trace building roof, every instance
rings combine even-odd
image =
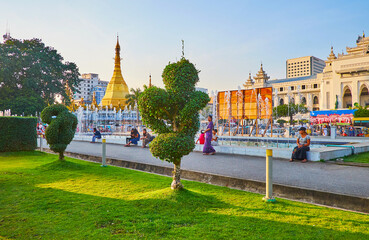
[[[314,75],[302,77],[290,78],[281,79],[271,80],[268,81],[269,84],[281,83],[286,82],[303,81],[302,80],[316,79],[317,75],[316,74]]]

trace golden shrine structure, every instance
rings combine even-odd
[[[101,102],[101,105],[110,107],[111,106],[114,108],[119,109],[123,109],[127,105],[126,100],[127,100],[126,95],[129,94],[129,90],[127,85],[122,75],[121,71],[120,60],[121,62],[120,53],[120,49],[119,40],[117,36],[117,43],[115,49],[115,63],[113,75],[108,85],[104,96]]]

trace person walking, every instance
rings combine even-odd
[[[310,136],[306,134],[306,129],[305,127],[301,127],[299,130],[299,134],[300,134],[297,139],[297,145],[294,149],[291,157],[290,162],[292,162],[295,160],[293,159],[302,160],[302,164],[303,163],[307,162],[307,156],[306,152],[310,150],[309,145],[310,147]]]
[[[212,136],[212,131],[214,127],[213,128],[212,116],[210,115],[209,114],[208,119],[209,123],[206,130],[205,131],[205,141],[203,149],[203,154],[206,155],[210,155],[208,154],[214,155],[216,151],[215,150],[212,146],[211,144]]]

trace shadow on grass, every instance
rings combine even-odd
[[[32,239],[41,236],[46,239],[108,239],[112,238],[183,239],[248,239],[252,238],[279,239],[368,239],[369,221],[355,214],[335,211],[329,216],[325,216],[330,210],[316,206],[283,200],[271,205],[261,204],[261,196],[193,182],[186,182],[187,189],[180,191],[173,191],[168,187],[170,180],[166,177],[130,170],[110,167],[102,168],[95,164],[73,160],[63,162],[55,161],[27,170],[28,176],[3,176],[5,180],[0,182],[0,235],[12,238]],[[114,192],[121,192],[124,198],[125,190],[127,195],[131,195],[134,199],[125,199],[114,196]],[[83,182],[96,177],[100,185],[93,179],[83,186]],[[104,189],[108,178],[114,180]],[[62,185],[65,178],[70,185]],[[45,187],[37,187],[45,183],[49,184]],[[245,198],[242,202],[237,202],[238,198]],[[107,196],[99,196],[105,192]],[[125,184],[127,188],[121,188]],[[350,216],[342,219],[345,215]]]
[[[84,170],[90,166],[87,166],[87,165],[74,162],[66,160],[58,160],[58,159],[54,161],[40,166],[35,169],[43,171],[49,171],[72,170]]]
[[[30,186],[27,192],[33,193],[37,191],[37,195],[30,196],[26,201],[18,201],[18,207],[22,207],[24,212],[16,214],[2,222],[2,229],[0,233],[5,236],[17,238],[27,238],[36,235],[40,235],[46,238],[51,237],[55,239],[78,238],[87,238],[91,239],[104,237],[129,238],[144,238],[155,239],[159,238],[178,239],[243,239],[247,238],[286,239],[368,239],[369,235],[362,233],[354,233],[347,230],[335,230],[329,229],[330,223],[325,227],[317,227],[304,224],[310,217],[297,215],[287,216],[277,212],[255,213],[253,209],[236,207],[226,203],[212,196],[200,194],[189,190],[173,191],[169,188],[161,189],[161,195],[153,195],[149,198],[136,200],[126,200],[95,196],[78,193],[73,193],[53,188],[43,189]],[[272,218],[270,214],[274,214],[274,219],[267,219]]]

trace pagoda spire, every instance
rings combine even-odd
[[[120,52],[119,36],[117,34],[117,41],[115,49],[115,62],[113,75],[107,87],[105,95],[100,103],[104,106],[112,106],[118,108],[119,106],[119,102],[123,108],[126,104],[126,95],[128,95],[129,94],[128,87],[122,75],[120,61],[121,63]]]
[[[251,87],[252,87],[253,83],[251,75],[251,73],[249,73],[249,77],[245,83],[245,84],[242,85],[247,89]]]
[[[149,87],[153,86],[152,85],[151,80],[151,73],[149,76]]]

